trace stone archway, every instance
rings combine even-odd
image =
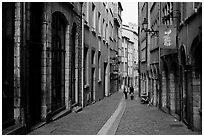
[[[64,15],[60,12],[54,12],[52,15],[52,68],[51,66],[52,74],[52,104],[51,108],[53,112],[53,113],[57,113],[59,111],[63,109],[65,109],[65,47],[66,33],[67,21]]]
[[[181,57],[180,62],[181,62],[180,71],[180,75],[181,91],[180,99],[181,101],[181,117],[184,122],[188,127],[192,127],[190,126],[191,122],[191,111],[192,107],[191,102],[192,102],[191,97],[190,87],[189,87],[191,83],[190,84],[191,78],[189,76],[190,72],[190,68],[188,64],[187,66],[187,62],[185,46],[183,45],[182,45],[179,50],[180,54],[180,59]]]
[[[192,111],[193,117],[192,115],[193,121],[192,126],[193,126],[192,128],[197,130],[201,130],[202,128],[202,117],[201,113],[202,107],[202,71],[202,40],[199,40],[199,37],[197,36],[192,43],[190,52],[191,70],[191,77],[192,87],[190,87],[192,90]]]

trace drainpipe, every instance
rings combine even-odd
[[[82,94],[82,109],[84,105],[84,99],[83,101],[84,97],[84,73],[83,75],[84,69],[84,60],[83,62],[84,58],[84,15],[83,11],[84,7],[83,9],[84,5],[84,3],[82,3],[82,9],[81,7],[82,13],[81,11],[82,15],[81,13],[82,22],[81,20],[82,26],[82,61],[81,65],[82,63],[81,76],[81,82],[82,80],[81,84],[82,83],[81,87],[83,88],[81,90]]]
[[[159,71],[158,73],[159,87],[158,91],[159,89],[158,93],[159,92],[158,94],[159,100],[158,104],[160,109],[162,106],[162,101],[161,103],[162,99],[162,80],[161,65],[161,49],[159,46],[159,60],[158,58],[159,64]],[[162,24],[161,15],[161,1],[159,4],[159,15],[160,19],[159,24],[160,26]]]

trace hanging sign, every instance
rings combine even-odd
[[[176,49],[176,26],[170,25],[160,25],[159,30],[159,44],[160,48],[165,49]]]

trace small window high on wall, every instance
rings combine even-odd
[[[93,14],[92,21],[92,26],[95,31],[96,28],[96,8],[93,2],[92,4],[92,16]]]

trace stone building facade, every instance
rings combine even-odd
[[[125,85],[134,86],[135,88],[136,89],[138,85],[138,67],[137,69],[138,61],[138,35],[136,31],[137,25],[129,22],[128,25],[123,25],[122,30],[122,49],[121,54],[122,52],[121,59],[122,57],[121,65],[121,69],[124,77],[123,80],[123,85]],[[129,78],[126,78],[127,77]]]
[[[120,31],[122,22],[121,17],[122,7],[120,3],[106,2],[85,2],[83,5],[84,34],[83,39],[84,49],[83,47],[84,52],[83,59],[84,57],[83,74],[84,74],[83,79],[84,84],[83,93],[84,98],[83,99],[83,105],[85,106],[100,100],[109,95],[117,91],[118,87],[117,77],[117,73],[114,73],[114,71],[117,71],[117,61],[118,47],[121,42],[121,38]]]
[[[149,37],[149,35],[143,31],[140,30],[142,30],[141,28],[143,21],[144,18],[149,19],[148,16],[149,11],[148,2],[139,2],[138,5],[138,23],[139,27],[138,34],[138,43],[139,61],[139,97],[142,94],[148,94],[149,88],[149,83],[148,72],[150,64],[149,60],[150,54],[149,50],[149,46],[148,46],[150,42]]]
[[[150,59],[149,61],[150,67],[147,71],[148,73],[149,85],[148,83],[149,88],[148,92],[153,104],[158,107],[162,110],[172,115],[176,118],[183,121],[190,129],[195,130],[202,130],[202,104],[201,106],[202,98],[202,88],[201,84],[202,79],[201,77],[202,61],[201,57],[202,57],[201,49],[202,41],[202,30],[201,32],[202,24],[202,3],[196,2],[184,2],[180,3],[172,2],[151,2],[147,3],[140,3],[139,14],[140,18],[139,19],[140,25],[142,28],[142,23],[145,17],[148,21],[148,29],[152,28],[156,31],[159,31],[158,35],[152,35],[152,33],[146,33],[150,38],[149,42],[150,49],[148,50]],[[167,26],[171,27],[174,34],[174,38],[171,47],[165,47],[162,43],[161,29]],[[140,42],[142,45],[142,34],[145,31],[141,32]],[[141,78],[143,76],[140,74]],[[141,11],[144,10],[145,12]]]
[[[178,3],[178,9],[179,9],[181,13],[179,26],[178,31],[178,41],[179,59],[181,87],[181,93],[183,104],[181,104],[181,110],[182,110],[181,114],[184,121],[188,126],[190,128],[193,130],[201,130],[202,132],[202,3],[200,2],[189,2],[185,3]]]
[[[2,120],[3,134],[24,134],[55,119],[71,112],[73,109],[76,110],[90,104],[118,91],[118,47],[121,47],[122,41],[121,29],[122,25],[121,13],[123,9],[120,2],[53,2],[14,2],[8,3],[4,2],[2,5],[2,27],[2,49],[3,65],[2,69],[3,73],[2,84]]]
[[[70,112],[75,105],[81,106],[82,100],[81,89],[81,78],[82,44],[81,36],[82,32],[81,19],[82,3],[66,2],[68,3],[42,3],[44,2],[36,3],[28,2],[24,3],[20,2],[12,3],[2,3],[3,21],[3,29],[2,33],[3,41],[2,49],[3,53],[3,85],[3,104],[2,118],[3,134],[11,134],[26,133],[40,125],[44,124],[57,117],[55,116]]]

